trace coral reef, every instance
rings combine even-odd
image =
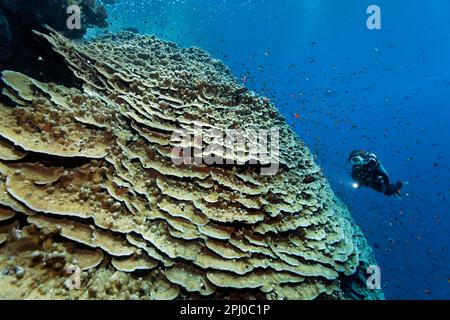
[[[0,205],[0,298],[98,299],[190,299],[203,298],[226,299],[383,299],[382,291],[368,291],[363,280],[367,266],[375,263],[362,233],[352,220],[345,206],[337,199],[306,146],[298,139],[269,101],[243,89],[223,64],[197,48],[181,49],[172,43],[130,33],[104,36],[87,43],[80,43],[69,40],[53,30],[35,33],[65,62],[78,81],[73,87],[43,81],[15,71],[2,71],[1,78],[4,86],[0,106]],[[198,125],[222,132],[229,129],[280,129],[279,171],[273,175],[261,175],[259,170],[270,162],[264,156],[237,152],[243,146],[229,146],[234,152],[221,156],[243,161],[232,165],[193,163],[174,164],[173,149],[184,143],[173,139],[176,132],[193,132]],[[213,143],[207,139],[198,146],[196,140],[184,148],[199,147],[205,150]],[[75,276],[74,269],[79,271],[79,288],[73,288],[67,281]],[[247,165],[252,157],[256,164]]]

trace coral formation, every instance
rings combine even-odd
[[[367,266],[374,263],[370,248],[343,204],[337,199],[306,146],[298,139],[269,101],[243,89],[223,64],[197,48],[181,49],[172,43],[130,33],[104,36],[87,43],[80,43],[69,40],[53,30],[44,33],[36,32],[66,64],[80,84],[72,87],[38,80],[16,71],[2,71],[1,78],[4,86],[0,108],[0,205],[0,298],[91,299],[183,299],[204,298],[229,299],[342,299],[351,298],[376,299],[384,297],[381,292],[368,290],[363,279]],[[280,130],[279,172],[272,175],[261,175],[260,170],[270,162],[259,154],[232,152],[228,154],[210,153],[241,162],[230,165],[198,163],[173,164],[173,149],[184,144],[172,137],[182,131],[192,132],[199,125],[222,132],[229,129]],[[73,267],[79,267],[81,287],[73,289],[66,285]],[[199,146],[206,150],[212,143],[206,139]],[[243,146],[229,146],[233,152]],[[187,147],[195,147],[196,140]],[[247,165],[252,158],[255,165]]]

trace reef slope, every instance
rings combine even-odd
[[[368,290],[365,285],[365,269],[375,262],[363,235],[351,218],[345,206],[337,199],[306,146],[293,133],[270,101],[244,89],[223,64],[197,48],[181,49],[173,43],[127,33],[105,36],[89,42],[74,42],[49,29],[47,34],[35,33],[67,66],[68,76],[78,79],[72,87],[47,82],[13,71],[3,71],[1,76],[3,87],[0,105],[0,298],[71,299],[188,299],[202,298],[221,299],[382,299],[382,292]],[[245,150],[257,150],[260,146],[250,134],[260,130],[278,130],[280,151],[274,159],[258,152],[242,152],[243,145],[228,145],[229,153],[224,154],[211,146],[221,146],[211,135],[233,129],[244,129],[247,143]],[[240,163],[225,165],[199,163],[174,164],[174,147],[182,151],[198,148],[220,158]],[[208,130],[204,141],[187,141],[173,138],[182,133],[193,134],[198,126]],[[271,175],[262,175],[260,171],[274,160],[279,163],[278,171]]]

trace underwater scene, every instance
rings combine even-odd
[[[448,208],[450,193],[450,0],[55,0],[0,0],[0,300],[450,300],[450,222]]]

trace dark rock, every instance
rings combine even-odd
[[[44,26],[47,25],[60,32],[69,38],[77,39],[81,38],[85,35],[87,28],[94,27],[104,28],[108,26],[107,19],[107,13],[103,5],[99,5],[93,0],[48,0],[44,1],[28,0],[0,0],[0,65],[4,68],[18,68],[22,71],[35,68],[35,62],[41,53],[37,53],[35,49],[36,45],[33,41],[33,37],[32,30],[44,31]],[[81,9],[81,29],[69,30],[67,26],[67,21],[71,15],[66,12],[70,5],[79,5]]]
[[[0,31],[1,29],[0,36],[0,62],[11,58],[11,49],[12,37],[8,22],[2,10],[0,8]]]

